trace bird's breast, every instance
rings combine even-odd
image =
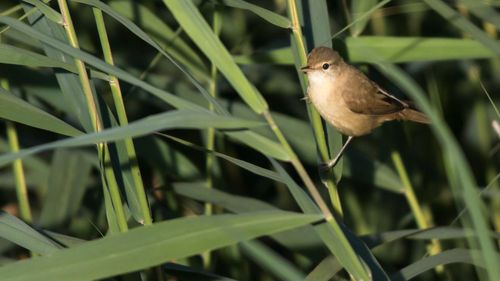
[[[315,76],[309,78],[308,94],[311,101],[321,116],[338,130],[345,135],[352,136],[359,136],[370,133],[372,130],[380,124],[379,120],[373,116],[355,113],[349,109],[342,95],[342,89],[345,85],[338,86],[340,81],[336,80],[336,77],[313,77]]]

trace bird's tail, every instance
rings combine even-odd
[[[423,113],[415,109],[410,108],[406,108],[398,113],[397,115],[397,119],[403,120],[407,120],[420,123],[429,124],[431,123],[428,117]]]

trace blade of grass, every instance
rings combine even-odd
[[[440,240],[461,239],[469,237],[475,234],[468,229],[453,227],[444,227],[434,227],[422,230],[408,236],[407,237],[408,239],[423,240],[439,239]],[[399,231],[390,231],[381,235],[385,237],[390,237],[394,235],[397,236]],[[500,239],[500,233],[491,231],[489,234],[493,239]],[[407,231],[415,231],[413,230],[401,230],[402,232]]]
[[[16,217],[2,211],[0,213],[0,237],[16,244],[33,252],[43,255],[47,255],[55,253],[61,247]]]
[[[345,41],[349,61],[354,63],[369,62],[367,63],[382,61],[397,63],[425,61],[455,60],[464,59],[475,59],[492,58],[497,57],[495,53],[478,41],[469,39],[439,38],[413,37],[371,36],[361,36],[359,37],[347,37]],[[292,49],[288,47],[286,47],[249,55],[235,56],[235,61],[242,64],[270,63],[290,65],[294,63]],[[374,49],[380,57],[374,58],[365,52],[367,47]]]
[[[342,267],[337,258],[336,260],[333,256],[329,256],[324,259],[306,276],[305,281],[328,281],[335,276]]]
[[[217,67],[239,94],[242,99],[257,113],[261,113],[268,109],[268,105],[256,88],[249,82],[240,69],[233,60],[230,54],[210,28],[192,1],[176,0],[164,0],[163,2],[169,9],[178,22],[199,48]]]
[[[457,12],[451,8],[441,0],[425,0],[423,1],[443,17],[449,22],[454,25],[461,30],[469,34],[474,38],[492,51],[497,55],[500,55],[500,43],[490,37],[483,31],[468,20]]]
[[[234,164],[240,167],[257,175],[271,179],[277,181],[282,182],[283,180],[280,175],[273,171],[261,167],[245,161],[211,150],[207,148],[202,147],[181,139],[171,136],[163,134],[159,134],[162,136],[181,144],[196,150],[201,151],[208,154],[212,154],[217,157],[221,158]]]
[[[85,240],[71,236],[66,235],[50,231],[44,230],[43,231],[44,235],[50,237],[53,241],[57,241],[60,245],[64,245],[66,247],[71,247],[82,244],[82,243],[86,242]]]
[[[176,219],[155,224],[149,227],[135,228],[126,233],[116,235],[85,243],[75,247],[55,253],[50,256],[19,262],[0,268],[0,274],[5,281],[38,279],[47,280],[84,280],[99,279],[119,274],[138,270],[160,264],[164,262],[190,256],[211,249],[215,249],[260,236],[298,227],[319,220],[321,216],[313,215],[301,215],[293,213],[270,211],[235,215],[221,215],[206,217]]]
[[[15,46],[0,43],[0,63],[5,64],[9,64],[22,65],[32,67],[44,67],[61,68],[67,70],[71,72],[76,72],[76,68],[74,65],[56,60],[39,54],[34,52],[29,51]]]
[[[278,208],[265,202],[252,198],[234,195],[218,190],[206,190],[202,182],[191,182],[189,183],[175,183],[174,188],[175,192],[185,197],[204,202],[210,202],[222,207],[231,212],[240,213],[264,210],[279,210]],[[470,231],[466,229],[451,227],[434,227],[425,229],[409,229],[370,234],[361,236],[361,240],[370,248],[373,248],[393,242],[403,238],[417,240],[426,240],[437,239],[441,240],[462,239],[475,235]],[[296,243],[291,241],[292,232],[299,233],[298,230],[288,231],[282,234],[273,235],[273,238],[290,248],[295,248]],[[321,242],[319,238],[315,238],[307,243],[306,248],[312,248],[321,246]],[[311,231],[307,234],[300,232],[299,237],[304,237],[313,238],[315,233]],[[500,233],[490,232],[489,235],[495,239],[500,239]],[[339,263],[339,269],[342,267]]]
[[[356,38],[347,38],[346,41],[350,61],[355,62],[374,62],[373,57],[369,55],[364,51],[367,47],[376,49],[380,57],[376,58],[379,61],[384,61],[398,63],[417,61],[432,61],[473,58],[490,58],[495,57],[495,53],[475,40],[467,39],[435,38],[415,37],[366,36],[363,36]]]
[[[444,265],[454,263],[460,263],[473,264],[476,266],[483,266],[483,263],[472,258],[475,253],[476,256],[481,255],[473,250],[459,249],[451,249],[453,250],[448,250],[434,256],[424,258],[404,268],[391,276],[391,280],[400,281],[409,280],[421,274],[426,271],[436,267],[440,265]]]
[[[159,114],[141,119],[137,121],[129,123],[129,125],[104,130],[97,133],[90,133],[72,138],[57,141],[22,150],[17,153],[0,155],[0,166],[4,165],[16,159],[55,148],[84,146],[119,140],[128,137],[135,137],[145,135],[160,130],[184,128],[182,129],[198,129],[210,127],[225,129],[243,129],[246,125],[251,126],[261,125],[261,123],[216,115],[187,110],[177,110]]]
[[[56,23],[61,24],[63,23],[62,16],[61,14],[50,7],[43,2],[38,0],[22,0],[22,1],[30,4],[37,8],[46,18]]]
[[[276,26],[283,28],[291,28],[291,23],[288,18],[285,17],[256,5],[242,0],[221,0],[220,3],[227,6],[246,10],[250,11],[270,23]]]
[[[203,202],[208,202],[221,207],[231,212],[238,213],[254,212],[258,211],[269,210],[279,211],[280,209],[268,203],[252,198],[234,195],[215,189],[206,189],[201,182],[194,182],[190,183],[174,183],[174,191],[178,194],[183,196],[189,198]],[[324,246],[319,238],[310,225],[303,227],[272,235],[271,237],[289,249],[302,249],[321,248]]]
[[[9,120],[20,123],[37,128],[69,136],[74,136],[81,135],[82,132],[63,121],[36,107],[15,96],[3,88],[0,88],[0,117]]]
[[[253,132],[224,132],[231,139],[235,140],[248,146],[258,151],[262,152],[263,155],[269,156],[282,161],[290,161],[290,156],[282,146],[278,143],[268,138]]]

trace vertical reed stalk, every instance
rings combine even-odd
[[[126,150],[130,164],[131,172],[134,183],[135,193],[138,197],[138,201],[140,206],[141,212],[144,219],[143,225],[152,225],[152,220],[141,174],[141,172],[138,165],[136,152],[132,138],[125,138],[124,141]],[[100,41],[105,61],[110,65],[114,65],[114,62],[105,25],[102,11],[96,8],[93,8],[93,12],[97,27]],[[109,83],[111,90],[115,108],[117,113],[119,124],[123,126],[128,124],[128,119],[126,113],[119,81],[116,76],[110,75]]]
[[[207,153],[206,156],[206,184],[207,188],[213,188],[213,180],[214,182],[213,173],[213,167],[215,159],[215,155],[212,153]],[[215,64],[211,64],[211,71],[209,89],[209,93],[212,97],[217,98],[217,68]],[[216,36],[219,36],[222,27],[221,22],[221,18],[220,14],[217,10],[217,7],[214,7],[214,11],[213,18],[212,27]],[[207,150],[212,151],[214,150],[215,140],[215,128],[208,128],[207,131],[206,142],[205,146]],[[205,215],[211,215],[213,211],[213,206],[209,203],[205,203]],[[212,103],[209,103],[209,111],[215,111],[214,107]]]
[[[97,107],[92,92],[90,82],[86,68],[84,62],[78,59],[75,59],[77,70],[88,107],[87,107],[94,131],[98,132],[102,130],[102,124],[97,112]],[[79,45],[78,41],[72,20],[66,0],[58,0],[59,7],[63,18],[63,25],[67,35],[70,45],[75,48],[79,49]]]
[[[19,207],[20,215],[21,219],[28,223],[32,223],[32,215],[29,202],[28,193],[22,159],[17,159],[13,161],[12,166],[14,174],[15,182],[16,194]],[[20,149],[17,132],[14,123],[10,121],[6,121],[6,126],[8,142],[10,149],[12,153],[18,152]],[[2,88],[9,90],[9,85],[7,79],[2,79],[0,82]]]
[[[205,162],[206,166],[206,187],[210,189],[214,187],[214,165],[216,158],[214,153],[207,153]],[[211,64],[211,72],[209,86],[209,93],[213,98],[217,98],[217,68],[215,64]],[[214,7],[212,26],[215,35],[219,36],[221,30],[222,24],[220,12],[217,9],[217,3]],[[209,151],[214,151],[215,143],[215,128],[208,128],[207,131],[205,148]],[[205,269],[209,269],[211,264],[211,253],[212,252],[208,251],[203,254],[203,261]],[[204,208],[205,206],[204,214],[208,216],[213,214],[213,204],[206,202]],[[209,102],[209,111],[215,111],[213,104]]]
[[[112,163],[109,155],[109,151],[105,145],[99,143],[98,147],[98,151],[99,157],[104,165],[101,169],[101,173],[104,175],[103,180],[103,187],[108,189],[113,209],[115,213],[116,218],[116,222],[118,226],[120,232],[128,232],[128,227],[127,220],[123,206],[123,202],[122,202],[118,184],[116,180],[114,172],[112,167],[106,163]]]
[[[321,118],[319,114],[314,107],[307,103],[306,105],[316,142],[320,157],[320,161],[326,163],[330,159],[329,155],[328,148]],[[307,55],[306,57],[307,50],[305,44],[297,9],[296,2],[293,0],[288,0],[287,4],[288,6],[288,11],[292,24],[292,36],[298,50],[299,59],[299,63],[304,66],[307,62]],[[343,216],[342,206],[341,205],[337,187],[334,181],[333,169],[323,182],[327,188],[333,208],[335,213],[341,217]],[[304,81],[308,81],[304,74],[303,77]],[[342,165],[342,162],[338,163]]]
[[[106,184],[109,189],[110,196],[113,203],[113,207],[117,218],[120,231],[127,231],[128,229],[126,217],[123,209],[123,205],[113,169],[106,163],[111,163],[109,150],[106,144],[101,143],[97,145],[98,154],[103,161],[104,161],[103,172],[106,178]],[[98,114],[96,102],[94,99],[87,71],[84,62],[78,59],[74,59],[75,63],[87,104],[87,108],[94,131],[98,132],[102,130],[102,124]],[[58,4],[63,18],[63,26],[66,32],[70,45],[75,48],[79,48],[79,45],[73,23],[66,0],[58,0]]]
[[[414,189],[412,185],[401,157],[397,151],[393,151],[391,154],[392,161],[395,166],[402,183],[403,184],[404,194],[406,198],[414,217],[417,225],[419,229],[427,229],[433,226],[431,214],[430,212],[426,212],[422,209],[414,192]],[[441,252],[442,248],[440,242],[436,239],[432,239],[430,244],[427,247],[428,253],[431,255],[435,255]],[[444,270],[443,266],[436,267],[436,271],[438,274],[442,274]]]

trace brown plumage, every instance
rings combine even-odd
[[[307,73],[309,80],[308,97],[312,103],[324,119],[349,138],[340,154],[330,166],[334,165],[352,137],[366,135],[386,121],[395,120],[407,120],[422,123],[429,123],[428,118],[412,106],[410,102],[401,100],[389,94],[368,78],[363,73],[352,66],[344,62],[337,52],[325,47],[319,47],[312,50],[308,57],[307,65],[301,69]]]

